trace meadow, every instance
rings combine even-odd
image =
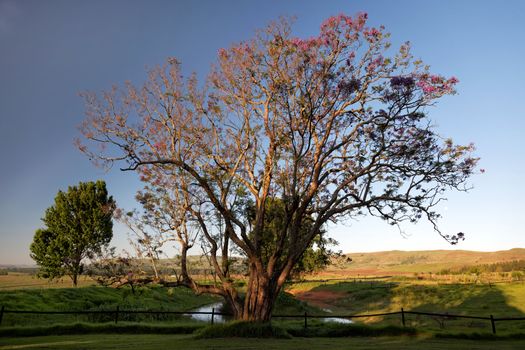
[[[372,317],[354,319],[351,325],[328,324],[318,319],[309,319],[306,330],[302,319],[295,320],[275,318],[271,323],[293,335],[292,339],[238,340],[211,339],[199,340],[188,334],[205,328],[208,324],[180,315],[164,315],[120,314],[118,327],[111,312],[118,307],[123,310],[189,311],[221,300],[210,295],[196,295],[184,288],[140,287],[133,292],[130,288],[117,289],[98,286],[88,278],[81,279],[81,287],[71,289],[69,280],[48,283],[27,273],[11,273],[0,276],[0,305],[9,310],[72,311],[108,311],[108,314],[64,315],[4,314],[0,328],[0,349],[28,348],[87,349],[107,349],[119,347],[146,349],[169,345],[193,349],[279,348],[300,349],[307,343],[309,348],[365,348],[376,347],[380,349],[443,348],[486,348],[511,349],[525,347],[525,321],[496,321],[497,336],[492,336],[490,321],[405,314],[405,328],[399,315]],[[443,259],[443,252],[398,252],[387,254],[390,264],[384,264],[387,258],[379,255],[354,255],[349,266],[333,266],[322,272],[288,284],[284,293],[279,298],[275,314],[318,315],[349,315],[397,312],[401,310],[440,313],[500,318],[507,317],[525,317],[525,282],[509,272],[446,275],[424,271],[437,260]],[[482,256],[467,258],[470,254],[461,252],[462,259],[449,258],[450,264],[441,264],[439,268],[457,268],[466,265],[498,263],[498,258],[487,259]],[[520,260],[525,250],[514,250],[504,255],[503,260]],[[164,334],[154,336],[146,333]],[[366,271],[374,272],[367,276]],[[104,333],[122,333],[109,335]]]

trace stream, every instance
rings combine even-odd
[[[327,317],[322,319],[325,322],[331,322],[345,324],[350,324],[354,322],[348,319],[337,317]],[[334,312],[333,311],[325,308],[323,311],[330,313]]]
[[[197,312],[207,312],[211,313],[214,308],[216,312],[220,312],[221,309],[223,304],[222,302],[218,302],[211,304],[205,305],[190,311]],[[200,321],[211,322],[211,314],[191,314],[191,318],[194,320]],[[223,323],[227,320],[225,316],[215,314],[214,317],[214,322]]]
[[[216,303],[210,304],[200,307],[191,311],[196,312],[207,312],[211,313],[214,308],[216,312],[220,312],[223,304],[221,301]],[[349,324],[353,321],[343,318],[335,317],[325,317],[320,319],[325,322],[331,322],[345,324]],[[206,322],[211,322],[211,314],[192,314],[191,317],[194,320]],[[219,323],[223,323],[231,319],[231,317],[214,314],[214,322]],[[333,311],[329,309],[323,309],[323,311],[330,313]]]

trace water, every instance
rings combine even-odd
[[[343,324],[349,324],[353,323],[351,320],[343,318],[333,317],[329,317],[325,318],[322,318],[323,322],[331,322]]]
[[[221,309],[223,304],[222,302],[219,302],[207,305],[206,305],[196,309],[190,311],[199,312],[208,312],[211,314],[191,314],[191,318],[194,320],[206,322],[211,322],[211,315],[212,309],[215,309],[215,312],[219,312]],[[214,317],[214,322],[219,323],[224,323],[226,320],[224,316],[215,314]]]
[[[191,311],[200,312],[207,312],[211,313],[213,308],[217,312],[222,309],[223,303],[218,301],[217,303],[209,304],[193,310]],[[320,319],[324,322],[331,322],[343,324],[349,324],[353,323],[352,321],[344,318],[334,317],[326,317]],[[211,314],[192,314],[191,317],[194,320],[206,322],[211,323]],[[214,322],[219,323],[223,323],[227,321],[225,316],[214,314]],[[323,309],[324,312],[332,313],[332,310],[328,309]]]
[[[349,324],[353,323],[353,321],[348,319],[336,317],[325,317],[327,318],[322,318],[323,322],[331,322],[343,324]],[[325,308],[323,311],[330,313],[334,312],[333,311]]]

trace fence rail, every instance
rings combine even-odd
[[[328,315],[313,315],[305,313],[300,315],[284,314],[278,314],[272,315],[272,318],[293,318],[304,319],[305,328],[308,328],[308,319],[319,319],[330,318],[349,319],[401,315],[401,324],[406,327],[405,315],[420,315],[436,317],[440,317],[446,319],[455,319],[459,318],[468,319],[486,320],[491,322],[492,332],[496,333],[495,322],[510,321],[525,321],[525,317],[508,317],[494,318],[493,315],[483,316],[458,315],[446,313],[439,313],[415,311],[405,311],[402,307],[401,310],[392,312],[369,314],[343,315],[330,314]],[[183,311],[161,310],[122,310],[117,306],[115,310],[81,310],[75,311],[71,310],[55,311],[19,310],[8,310],[3,305],[0,309],[0,326],[5,314],[22,314],[49,315],[60,314],[67,315],[100,314],[113,315],[115,323],[118,323],[119,315],[130,314],[178,315],[210,315],[210,321],[213,325],[215,316],[234,316],[230,313],[217,311],[213,308],[211,312],[205,311]]]

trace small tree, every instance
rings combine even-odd
[[[77,186],[69,187],[67,192],[59,191],[55,199],[55,204],[47,209],[42,220],[48,228],[37,230],[30,248],[31,252],[31,257],[40,266],[39,277],[54,279],[67,275],[72,279],[73,285],[77,287],[78,277],[82,272],[84,267],[82,261],[86,258],[91,257],[95,254],[100,253],[102,247],[108,245],[112,237],[112,215],[116,204],[110,195],[109,198],[104,181],[81,183]]]

